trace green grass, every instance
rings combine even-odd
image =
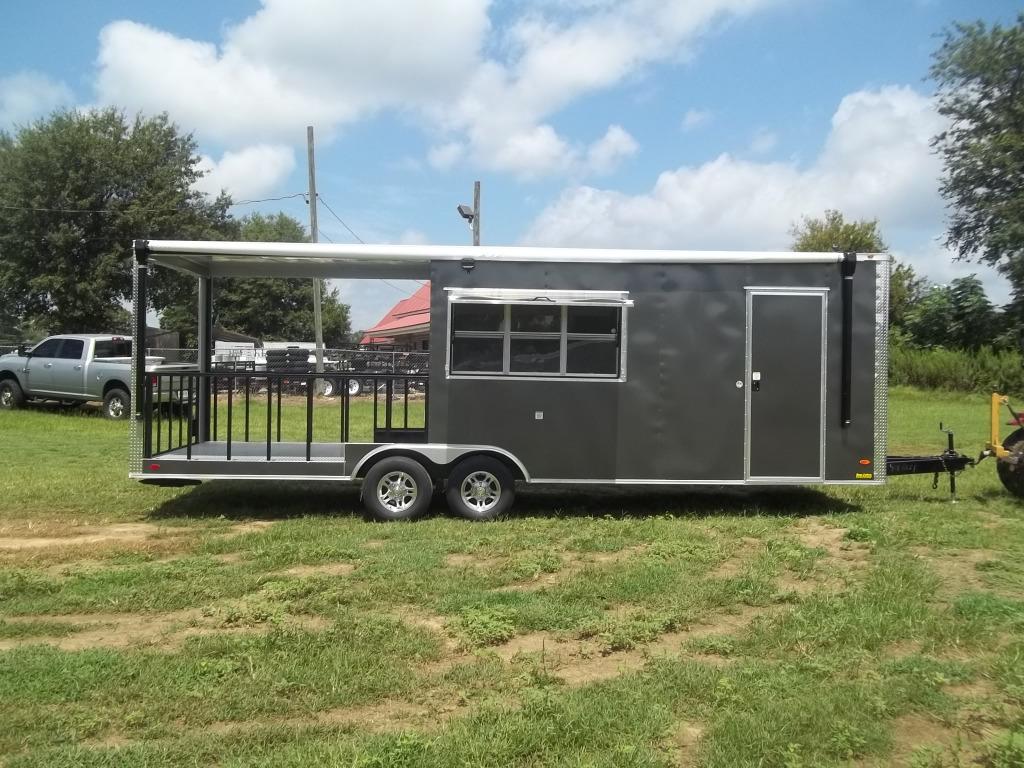
[[[327,485],[221,483],[179,490],[149,488],[126,481],[127,426],[76,411],[33,409],[0,415],[8,469],[0,475],[0,756],[9,766],[343,765],[348,766],[670,766],[1017,765],[1024,752],[1024,521],[1021,502],[1003,492],[990,461],[963,474],[956,506],[926,477],[895,478],[885,487],[755,490],[522,489],[512,518],[493,524],[469,524],[436,512],[415,524],[378,525],[363,521],[356,488]],[[937,452],[945,446],[939,420],[955,427],[960,448],[971,454],[985,441],[986,398],[896,388],[890,399],[891,452]],[[95,540],[60,544],[61,537],[104,534]]]

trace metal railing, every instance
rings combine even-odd
[[[313,460],[314,444],[358,442],[418,442],[426,439],[427,421],[427,378],[419,374],[364,374],[374,381],[372,398],[350,396],[347,376],[341,376],[337,400],[314,398],[318,375],[286,372],[226,371],[203,373],[196,371],[158,371],[147,374],[142,405],[144,459],[174,452],[189,460],[205,434],[211,442],[222,443],[224,460],[237,458],[237,445],[263,444],[266,448],[258,458],[251,449],[245,451],[245,459],[262,458],[270,462],[274,457],[274,444],[305,443],[305,461]],[[208,387],[209,399],[205,426],[199,423],[199,399]],[[300,382],[303,394],[295,396],[293,386]],[[337,416],[329,415],[336,407]]]

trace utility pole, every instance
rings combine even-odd
[[[473,204],[472,208],[464,204],[457,205],[457,211],[461,217],[467,221],[470,227],[474,246],[480,246],[480,189],[481,185],[480,181],[475,181],[474,185]]]
[[[318,243],[317,200],[315,173],[314,144],[314,131],[313,126],[307,126],[307,139],[309,186],[310,232],[312,243]],[[324,371],[324,353],[321,300],[321,289],[320,278],[315,277],[313,281],[315,340],[316,348],[316,373],[321,375]],[[316,381],[316,394],[322,394],[323,388],[323,380],[319,377]]]
[[[474,213],[472,224],[473,230],[473,246],[480,246],[480,181],[474,181],[473,209]]]

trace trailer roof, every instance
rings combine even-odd
[[[152,240],[136,242],[136,252],[147,255],[150,262],[188,273],[208,277],[284,277],[369,278],[386,277],[428,279],[431,261],[461,261],[468,258],[477,261],[581,263],[836,263],[842,260],[842,253],[815,253],[735,251],[707,251],[551,248],[541,247],[330,244]],[[858,260],[889,260],[888,254],[858,254]]]

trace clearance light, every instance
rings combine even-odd
[[[870,459],[864,458],[863,458],[859,460],[859,464],[863,466],[868,466],[872,463]]]
[[[150,470],[160,470],[161,466],[157,463],[152,463],[148,466]]]

